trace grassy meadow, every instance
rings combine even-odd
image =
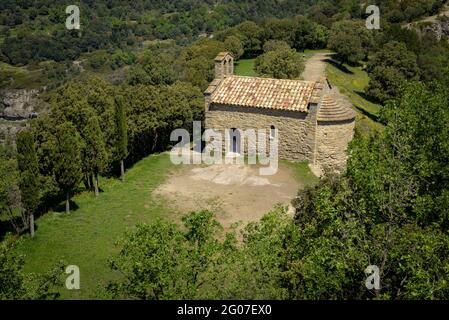
[[[245,76],[258,76],[257,72],[255,70],[255,58],[252,58],[248,59],[241,59],[237,61],[236,60],[234,72],[236,75]]]
[[[25,256],[25,271],[40,273],[45,271],[62,259],[65,265],[76,265],[80,267],[81,290],[69,290],[62,288],[60,292],[63,299],[81,299],[94,298],[99,287],[103,286],[117,275],[108,267],[108,260],[118,249],[113,245],[126,231],[140,222],[150,222],[157,217],[169,217],[175,213],[168,210],[160,200],[154,199],[151,195],[152,190],[158,186],[175,167],[169,160],[169,154],[161,154],[148,157],[137,163],[127,171],[125,182],[114,179],[101,178],[100,185],[103,191],[97,199],[92,192],[84,192],[72,198],[72,210],[68,216],[63,211],[63,206],[52,212],[48,212],[37,220],[37,231],[34,240],[27,235],[21,240],[18,246],[19,252]]]

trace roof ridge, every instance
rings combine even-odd
[[[282,79],[265,77],[255,76],[249,76],[237,75],[233,74],[226,77],[225,79],[232,78],[239,78],[258,79],[268,80],[281,81],[285,81],[287,82],[294,81],[307,83],[314,84],[320,81],[303,80],[299,79]]]

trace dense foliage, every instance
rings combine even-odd
[[[45,274],[39,275],[31,274],[23,272],[23,257],[17,255],[14,250],[14,243],[8,239],[0,243],[0,300],[27,299],[56,299],[58,295],[56,287],[61,285],[61,281],[60,276],[62,272],[62,265],[56,266]]]
[[[235,231],[222,234],[222,227],[214,218],[212,213],[207,211],[197,212],[186,216],[183,220],[185,228],[181,229],[176,224],[161,220],[149,225],[139,225],[135,231],[127,235],[119,244],[122,248],[118,256],[111,260],[111,267],[123,275],[121,280],[109,284],[107,291],[112,297],[151,299],[279,299],[288,297],[288,291],[281,287],[285,273],[279,267],[287,266],[291,258],[289,248],[298,241],[298,230],[289,221],[282,208],[262,218],[261,222],[248,225],[243,232],[243,243],[239,245]],[[222,240],[217,239],[218,234],[222,235]]]
[[[19,175],[19,187],[21,191],[21,201],[26,217],[26,226],[30,228],[31,232],[31,236],[34,236],[34,213],[39,204],[41,195],[40,193],[41,185],[40,187],[38,161],[35,148],[34,137],[29,131],[24,131],[19,133],[17,140],[17,155]]]
[[[210,33],[249,20],[259,20],[266,17],[283,17],[303,14],[312,6],[306,1],[289,0],[280,2],[273,0],[256,1],[252,0],[232,0],[219,3],[207,0],[185,1],[152,1],[140,0],[131,2],[122,0],[104,1],[79,1],[82,32],[65,30],[65,20],[68,15],[65,14],[66,2],[62,1],[36,0],[38,1],[3,1],[0,5],[0,33],[4,40],[0,48],[5,61],[12,64],[24,64],[49,59],[57,61],[76,59],[81,53],[103,48],[135,46],[141,39],[175,39],[180,42],[190,41],[202,33]]]
[[[272,78],[285,79],[291,79],[298,78],[304,69],[303,59],[301,54],[297,52],[293,49],[287,48],[283,48],[285,49],[272,50],[265,53],[261,55],[256,59],[255,66],[256,70],[260,75]]]

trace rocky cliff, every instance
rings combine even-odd
[[[39,91],[35,89],[25,89],[21,90],[0,90],[0,118],[8,120],[19,120],[31,118],[37,116],[37,111],[41,103],[38,95]]]
[[[436,22],[429,23],[421,27],[421,31],[424,33],[431,33],[436,35],[437,39],[441,40],[439,39],[445,38],[449,40],[449,21],[434,21]]]
[[[435,35],[437,39],[445,39],[449,41],[449,3],[442,11],[440,14],[432,16],[427,17],[418,21],[406,24],[405,27],[409,29],[414,29],[424,34],[431,34]]]
[[[2,143],[6,140],[11,138],[13,142],[18,132],[24,129],[31,118],[37,117],[39,110],[43,108],[43,103],[39,97],[39,90],[34,89],[10,90],[2,89],[4,90],[0,90],[0,143]]]

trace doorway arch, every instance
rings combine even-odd
[[[230,149],[229,147],[230,152],[235,153],[241,154],[241,134],[239,129],[235,128],[231,128],[229,131],[229,133]]]

